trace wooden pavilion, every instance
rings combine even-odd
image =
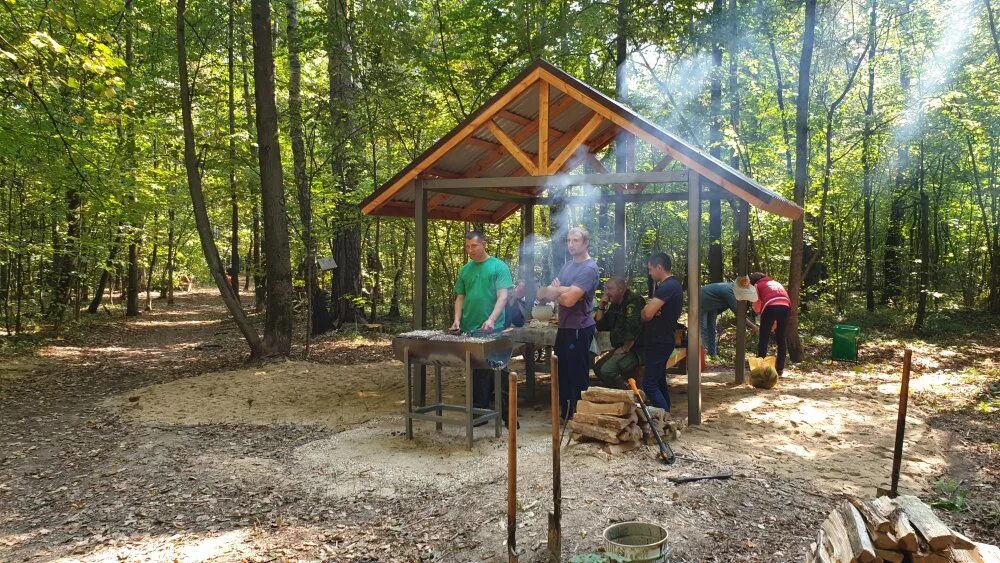
[[[546,61],[537,60],[482,106],[362,202],[363,214],[416,218],[414,327],[426,329],[427,220],[436,219],[499,223],[521,209],[523,238],[534,233],[533,214],[534,205],[614,204],[614,273],[624,274],[627,229],[625,207],[628,202],[688,201],[688,349],[700,349],[699,278],[699,242],[702,200],[735,199],[738,236],[737,268],[740,274],[747,274],[748,221],[749,205],[794,220],[802,216],[802,209],[713,157],[673,135]],[[647,142],[659,162],[645,171],[609,172],[595,155],[615,141]],[[689,424],[701,424],[701,388],[700,353],[687,355]],[[745,330],[737,330],[736,382],[744,382],[746,338]],[[652,193],[644,191],[651,184],[683,184],[687,189]],[[573,195],[574,186],[593,191],[599,186],[613,186],[613,193]],[[522,246],[521,271],[533,272],[534,256]],[[747,305],[742,301],[737,312],[737,326],[743,328]],[[584,166],[597,173],[573,173]]]

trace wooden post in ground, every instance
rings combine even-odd
[[[520,263],[521,279],[525,284],[526,303],[530,305],[534,302],[534,297],[536,293],[536,284],[534,274],[535,257],[534,238],[534,204],[527,204],[522,207],[522,239],[519,259]],[[533,360],[535,349],[533,345],[525,344],[523,348],[525,361],[526,385],[528,400],[534,400],[536,391],[535,380],[535,370]],[[525,319],[526,323],[532,319]]]
[[[735,382],[742,385],[745,381],[746,367],[746,332],[747,302],[740,299],[737,303],[736,318],[736,339]],[[749,205],[746,201],[740,200],[737,205],[737,218],[736,222],[738,231],[737,254],[737,276],[748,275],[748,235],[749,227],[748,223]]]
[[[688,309],[688,343],[687,350],[688,398],[688,413],[689,425],[700,425],[701,419],[700,308],[700,264],[699,253],[701,209],[700,175],[690,169],[689,174],[688,201],[688,222],[689,230],[688,237],[687,284],[689,304]]]
[[[508,377],[509,389],[508,422],[508,488],[507,511],[507,533],[508,563],[518,563],[518,557],[516,548],[517,508],[517,388],[517,378],[515,373],[510,372]]]
[[[425,329],[427,321],[427,311],[426,304],[428,219],[427,214],[427,193],[421,180],[414,182],[415,205],[414,209],[415,227],[415,246],[413,316],[414,329]],[[422,407],[426,404],[426,366],[418,363],[416,376],[418,405]]]
[[[550,385],[552,433],[553,489],[553,511],[548,516],[548,548],[553,561],[561,561],[561,490],[560,447],[561,443],[560,426],[560,409],[558,371],[558,359],[553,352],[550,362],[550,368],[551,374]]]
[[[613,270],[615,275],[624,277],[626,273],[626,207],[623,189],[626,186],[616,186],[614,209],[614,234],[615,248],[613,254]]]
[[[909,388],[909,382],[911,370],[912,350],[907,348],[904,353],[904,358],[900,392],[894,453],[891,479],[890,496],[894,498],[898,495],[898,484],[900,476],[902,456],[905,436],[905,426],[907,413]]]

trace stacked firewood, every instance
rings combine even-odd
[[[1000,547],[977,543],[944,525],[934,514],[931,508],[913,496],[900,496],[894,499],[883,497],[872,500],[852,498],[841,503],[822,524],[815,541],[810,547],[806,558],[806,562],[855,563],[907,562],[920,563],[942,563],[951,562],[974,563],[1000,563]]]
[[[680,438],[681,429],[686,425],[683,420],[672,418],[669,412],[661,408],[647,406],[650,416],[653,420],[653,426],[663,440],[676,440]],[[643,432],[643,439],[645,444],[656,446],[657,444],[650,428],[641,409],[636,411],[639,419],[639,425]]]
[[[633,393],[629,391],[599,387],[592,387],[582,393],[582,399],[577,402],[576,411],[570,423],[573,439],[580,442],[599,442],[607,453],[618,453],[637,448],[648,436],[651,444],[655,443],[641,410],[637,408]],[[666,412],[661,409],[650,408],[650,415],[664,440],[679,435],[679,429]]]

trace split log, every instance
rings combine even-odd
[[[619,431],[635,423],[634,416],[628,418],[624,418],[602,415],[589,414],[577,412],[574,416],[573,420],[580,423],[592,425]]]
[[[1000,563],[1000,547],[988,544],[976,543],[976,551],[984,563]]]
[[[901,549],[895,536],[889,532],[880,532],[876,531],[871,533],[872,542],[876,550],[897,550]]]
[[[918,539],[915,531],[908,521],[905,513],[900,509],[896,509],[890,514],[890,519],[893,529],[894,535],[900,548],[909,552],[915,552],[918,548]]]
[[[941,522],[933,513],[931,509],[916,497],[908,495],[902,495],[893,500],[904,511],[909,521],[926,539],[932,551],[943,551],[952,545],[955,539],[950,529]]]
[[[633,450],[640,446],[640,442],[634,441],[624,442],[617,444],[602,444],[601,449],[607,453],[612,454],[619,454]]]
[[[865,563],[870,563],[876,561],[876,555],[865,524],[861,515],[851,503],[845,501],[837,508],[842,518],[852,550],[852,555],[851,560],[856,560]]]
[[[666,421],[669,417],[668,413],[663,409],[647,405],[647,409],[654,420],[662,421]],[[645,417],[640,408],[637,412],[641,422],[645,422]]]
[[[848,497],[849,501],[857,510],[863,518],[867,528],[871,531],[886,532],[891,530],[891,524],[887,516],[882,513],[873,503],[872,501],[855,497]]]
[[[586,401],[597,403],[626,403],[633,404],[635,400],[634,395],[631,391],[622,390],[600,387],[591,387],[582,392],[581,398]]]
[[[588,436],[584,435],[574,431],[571,434],[571,440],[575,441],[579,443],[591,443],[598,442],[601,440]]]
[[[880,549],[876,548],[875,552],[876,556],[889,563],[902,563],[905,557],[904,557],[903,553],[897,551],[891,550]]]
[[[569,424],[571,429],[577,433],[582,435],[591,437],[606,443],[616,444],[622,441],[618,437],[619,432],[615,430],[578,422],[572,419]]]
[[[971,550],[976,549],[976,543],[966,536],[952,529],[952,534],[955,540],[952,546],[951,546],[953,550]]]
[[[825,534],[821,528],[817,534],[816,543],[812,545],[814,546],[813,553],[815,563],[832,563],[831,559],[826,547]]]
[[[853,560],[853,551],[848,534],[847,529],[843,521],[840,511],[834,510],[829,516],[821,525],[821,529],[824,533],[826,537],[827,550],[832,561],[842,562],[845,561],[849,562]]]
[[[942,554],[934,552],[928,552],[924,553],[916,553],[912,554],[911,559],[913,563],[951,563],[952,559],[946,554]]]
[[[626,402],[612,403],[601,403],[584,400],[577,401],[576,410],[576,414],[584,414],[603,415],[621,417],[625,417],[630,416],[636,412],[635,404],[630,400]]]
[[[642,441],[643,439],[643,432],[637,425],[631,425],[620,431],[617,437],[621,442]]]
[[[983,563],[984,561],[978,551],[974,549],[973,550],[955,549],[953,548],[948,552],[953,562],[958,563]]]

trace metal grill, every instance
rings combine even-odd
[[[396,358],[403,362],[407,386],[404,415],[407,439],[413,439],[413,420],[435,421],[437,431],[441,431],[443,424],[463,424],[466,428],[467,448],[472,449],[474,426],[480,422],[493,420],[495,436],[500,437],[502,373],[513,353],[513,344],[510,339],[500,334],[490,335],[463,335],[431,330],[419,330],[398,335],[392,340]],[[464,368],[466,393],[464,405],[444,403],[442,397],[443,366]],[[491,369],[494,377],[494,409],[474,408],[472,403],[473,395],[473,369]],[[424,369],[428,365],[434,367],[436,396],[434,404],[424,405],[423,399],[426,380]],[[414,384],[415,374],[418,384],[419,407],[414,405]],[[463,414],[461,420],[445,417],[445,411]]]

